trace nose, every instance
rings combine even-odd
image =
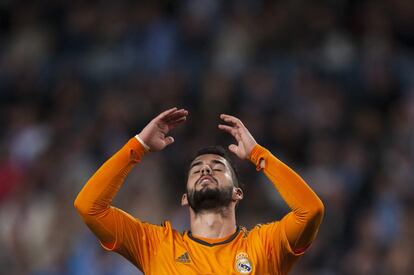
[[[201,168],[201,174],[204,175],[211,175],[212,171],[210,167],[211,166],[205,165]]]

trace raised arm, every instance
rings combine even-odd
[[[76,198],[74,205],[84,221],[93,232],[99,239],[104,247],[111,250],[120,247],[124,239],[145,232],[139,232],[133,233],[133,230],[145,230],[141,225],[140,221],[111,205],[113,199],[116,194],[123,183],[127,175],[136,163],[138,163],[147,151],[159,151],[174,142],[174,139],[168,135],[169,131],[185,121],[188,114],[186,110],[182,109],[172,108],[162,113],[155,118],[136,136],[128,141],[120,150],[104,163],[88,181]],[[125,255],[130,252],[124,251],[119,251],[126,256],[131,259],[134,255]]]
[[[256,166],[258,171],[263,170],[265,174],[271,181],[287,204],[291,208],[292,212],[285,216],[284,220],[286,236],[291,247],[295,253],[301,253],[308,247],[315,237],[324,214],[324,207],[321,201],[301,177],[267,150],[258,144],[248,130],[238,118],[224,114],[220,116],[227,124],[220,124],[219,128],[229,133],[236,139],[237,143],[229,145],[229,150],[242,159],[250,159]]]

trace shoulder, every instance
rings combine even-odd
[[[175,239],[179,238],[180,240],[184,234],[184,232],[180,232],[174,228],[170,221],[167,220],[163,222],[159,227],[166,235],[170,235]]]
[[[258,224],[253,227],[249,232],[256,232],[264,230],[271,228],[279,227],[280,221],[273,221],[273,222]]]
[[[173,229],[170,221],[165,221],[160,224],[156,224],[140,220],[141,219],[135,218],[135,222],[137,227],[137,230],[143,230],[144,232],[158,234],[163,235],[172,234],[175,230]]]
[[[273,234],[277,231],[280,230],[280,221],[276,221],[267,223],[262,224],[258,224],[254,226],[251,230],[246,230],[245,236],[248,238],[261,237],[265,235],[272,234]]]

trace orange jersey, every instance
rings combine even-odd
[[[142,222],[132,217],[125,218],[123,213],[119,212],[113,216],[121,215],[115,219],[119,221],[115,244],[102,246],[108,250],[116,251],[125,257],[146,274],[286,274],[300,254],[292,251],[286,237],[283,221],[257,226],[249,232],[243,228],[237,228],[236,232],[226,238],[215,240],[209,240],[197,238],[191,235],[191,232],[180,233],[173,229],[168,221],[162,227]]]
[[[274,184],[292,210],[282,220],[263,225],[259,225],[250,231],[240,228],[235,229],[235,233],[222,239],[209,239],[193,237],[191,232],[180,233],[173,229],[168,221],[161,226],[145,223],[115,207],[111,206],[112,199],[122,184],[126,176],[135,164],[140,161],[145,152],[143,147],[134,137],[116,154],[103,165],[88,182],[79,194],[75,202],[75,206],[85,222],[100,240],[102,245],[105,249],[118,252],[130,261],[146,274],[287,274],[298,257],[302,255],[315,237],[323,214],[323,206],[319,199],[300,177],[263,147],[257,145],[251,153],[251,161],[258,166],[259,160],[264,159],[266,163],[264,172]]]

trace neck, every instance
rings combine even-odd
[[[236,228],[236,224],[235,213],[234,207],[227,207],[219,211],[215,210],[209,211],[202,211],[195,213],[190,207],[190,216],[191,230],[193,235],[205,238],[212,238],[210,239],[222,238],[230,235],[235,232]]]

